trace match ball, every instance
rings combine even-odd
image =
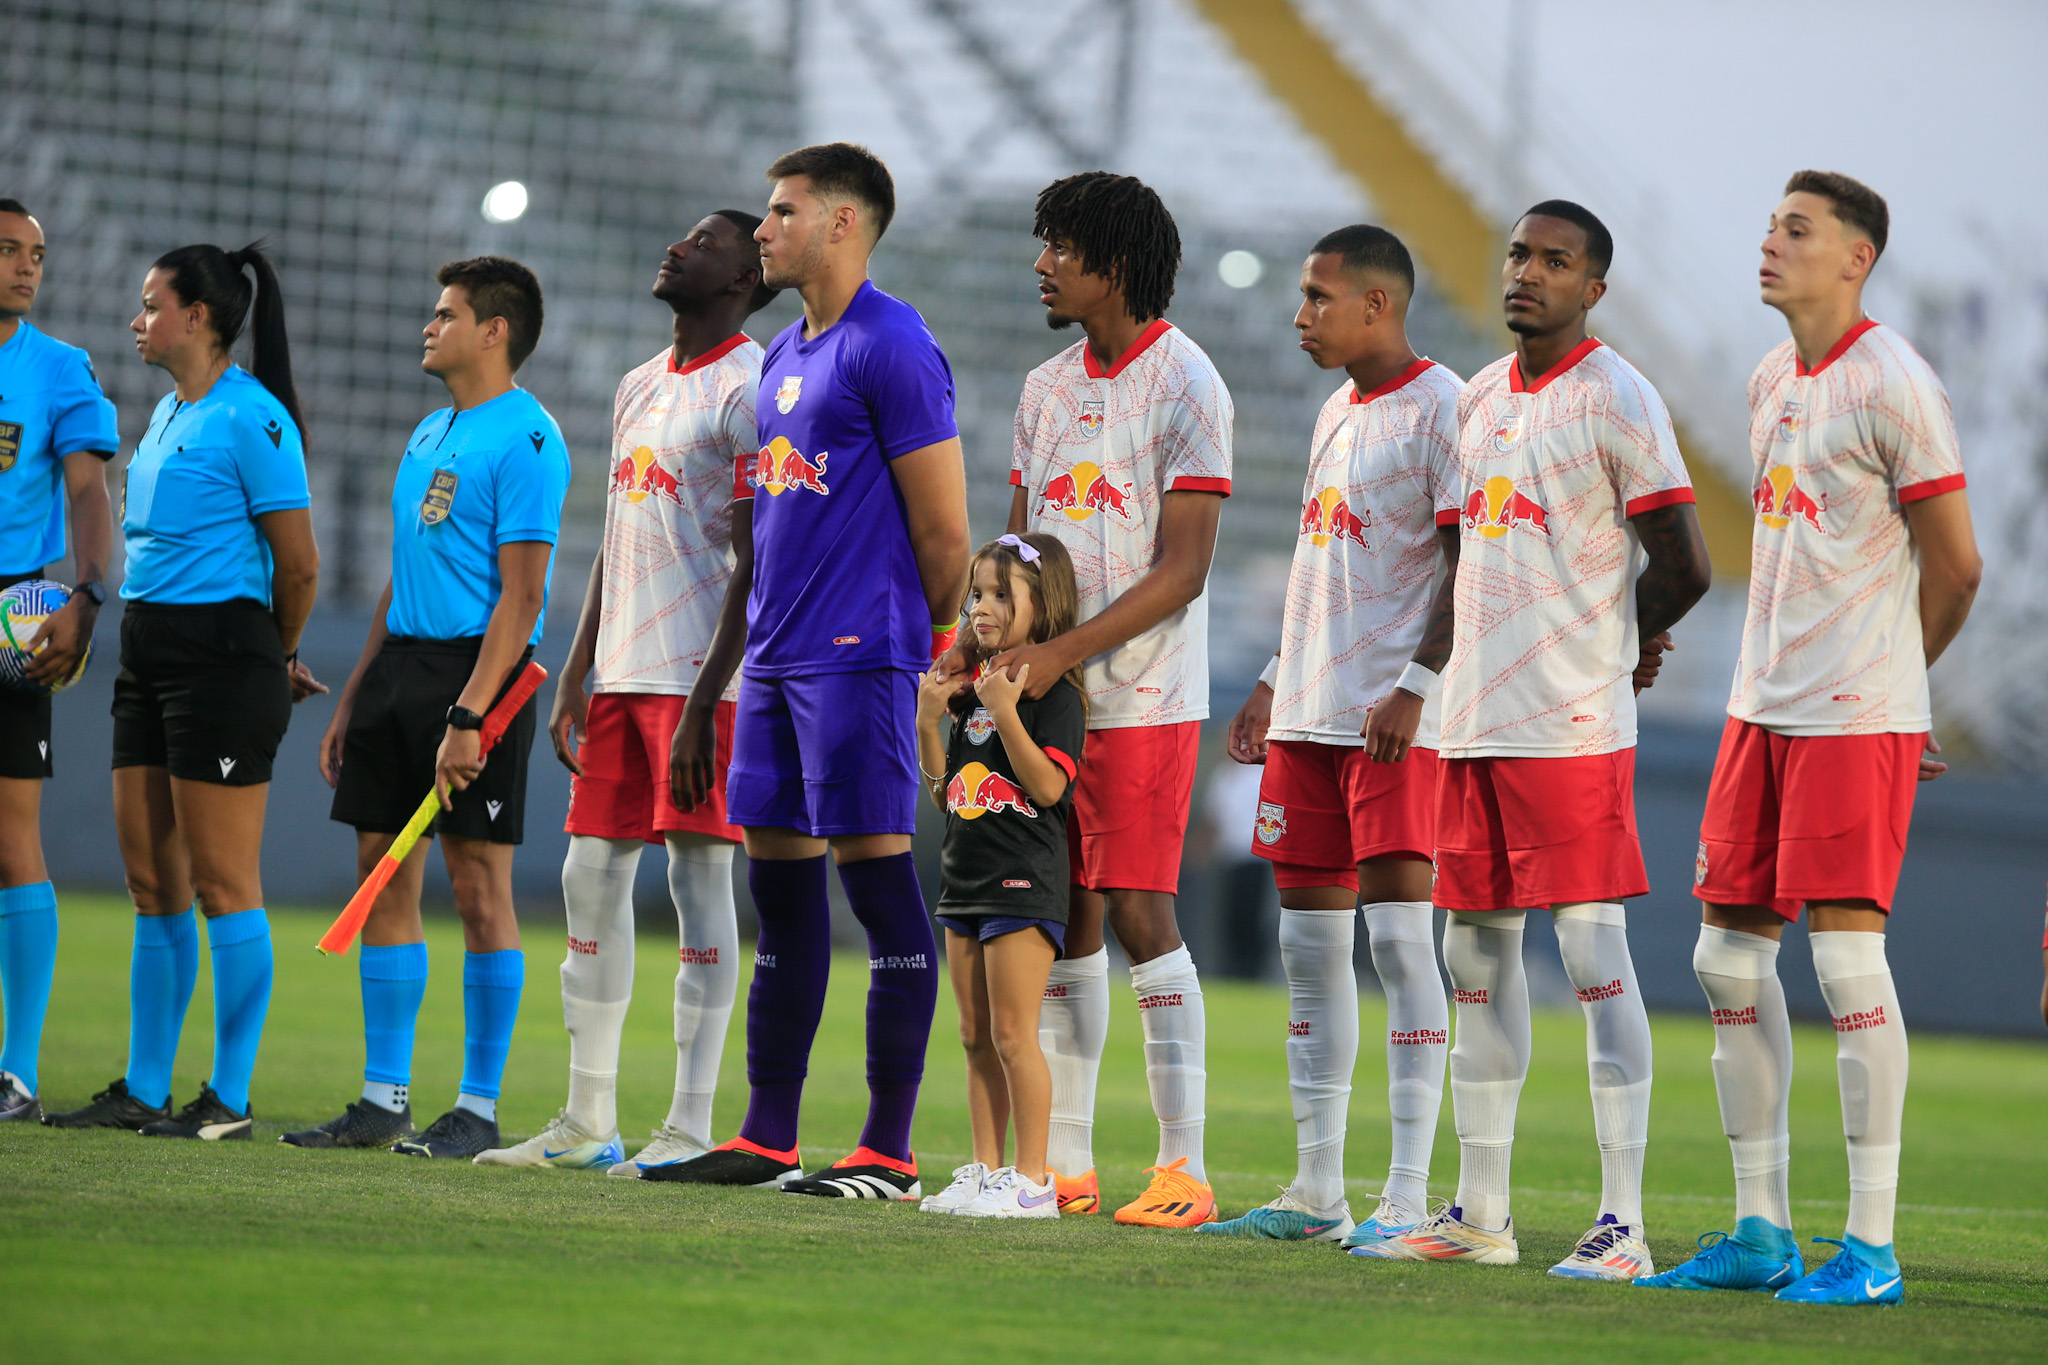
[[[0,591],[0,688],[31,694],[55,693],[75,683],[85,672],[92,654],[90,641],[71,674],[52,685],[36,682],[27,675],[33,656],[27,646],[47,617],[63,607],[70,597],[70,589],[50,580],[35,579],[20,582]]]

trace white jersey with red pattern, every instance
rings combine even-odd
[[[1640,661],[1634,583],[1648,561],[1628,517],[1694,497],[1665,406],[1653,387],[1613,350],[1588,337],[1547,374],[1525,385],[1515,354],[1496,361],[1471,380],[1461,397],[1458,461],[1464,495],[1453,654],[1443,678],[1441,754],[1447,758],[1581,756],[1613,752],[1636,744],[1636,710],[1631,676]]]
[[[1100,367],[1084,339],[1030,372],[1016,414],[1012,483],[1028,490],[1026,527],[1055,535],[1069,548],[1077,575],[1082,620],[1097,615],[1151,570],[1161,557],[1160,521],[1165,493],[1182,489],[1228,495],[1231,481],[1233,406],[1226,387],[1208,357],[1182,331],[1161,320],[1150,325],[1111,369]],[[1090,729],[1177,724],[1208,716],[1208,604],[1205,592],[1149,630],[1084,664]]]
[[[1768,353],[1750,381],[1754,523],[1750,586],[1743,642],[1728,709],[1730,715],[1790,736],[1926,732],[1932,724],[1919,606],[1919,560],[1903,514],[1905,504],[1965,487],[1957,436],[1947,393],[1926,362],[1894,331],[1866,319],[1850,329],[1811,372],[1799,361],[1790,339]]]
[[[1368,710],[1387,696],[1420,642],[1445,568],[1437,528],[1456,525],[1462,507],[1456,463],[1458,397],[1463,384],[1448,367],[1420,360],[1368,395],[1347,382],[1324,403],[1315,427],[1297,544],[1289,577],[1269,738],[1357,746]],[[1440,687],[1430,689],[1414,741],[1419,747],[1437,748]]]
[[[616,397],[611,470],[602,543],[603,599],[590,687],[593,692],[689,694],[716,626],[732,567],[731,524],[734,501],[753,497],[747,478],[757,447],[754,408],[763,350],[742,333],[678,369],[667,350],[630,372],[622,381]],[[727,701],[737,697],[737,676],[722,694]]]

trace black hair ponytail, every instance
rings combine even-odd
[[[250,371],[284,406],[304,439],[305,427],[293,378],[281,291],[276,270],[259,241],[234,252],[204,244],[181,247],[158,257],[153,266],[166,272],[172,289],[183,304],[205,304],[222,350],[231,351],[253,309]],[[254,288],[243,272],[246,268],[255,274]]]

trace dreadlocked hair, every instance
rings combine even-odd
[[[1085,271],[1103,277],[1122,290],[1128,313],[1143,323],[1164,316],[1173,296],[1175,279],[1182,260],[1182,246],[1175,222],[1155,191],[1134,177],[1093,170],[1064,178],[1046,187],[1037,197],[1033,234],[1039,241],[1063,241],[1079,255]]]

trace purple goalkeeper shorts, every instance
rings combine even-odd
[[[907,670],[883,669],[783,678],[743,676],[738,697],[727,786],[728,820],[739,826],[787,828],[812,836],[913,832],[919,788],[916,753],[915,710],[919,674]]]

